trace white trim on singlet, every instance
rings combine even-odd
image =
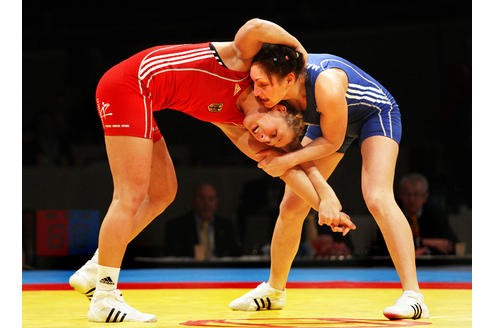
[[[385,94],[381,88],[374,82],[370,80],[365,77],[357,70],[352,66],[340,60],[334,59],[323,59],[320,63],[320,65],[322,69],[326,69],[323,65],[324,62],[329,62],[331,61],[339,63],[346,66],[351,69],[364,80],[371,84],[375,86],[376,89],[380,94],[385,95]],[[361,86],[363,87],[361,88],[369,88],[367,87]],[[355,86],[356,86],[356,84],[352,84]]]
[[[360,94],[365,95],[365,94],[376,97],[376,98],[384,100],[390,102],[389,98],[384,94],[382,90],[374,88],[375,87],[366,87],[358,84],[350,83],[349,82],[348,88],[348,92],[350,92],[356,94]]]
[[[373,105],[369,103],[360,102],[358,103],[348,104],[348,107],[357,106],[362,105],[375,108],[379,111],[378,112],[377,114],[379,119],[380,125],[382,129],[384,137],[385,136],[387,136],[383,121],[381,115],[382,108],[378,107],[380,106]],[[392,127],[390,123],[390,135],[392,138]],[[389,123],[391,120],[390,110],[388,113],[389,119]]]
[[[206,70],[185,67],[179,68],[169,68],[170,65],[180,65],[208,58],[216,58],[216,52],[208,47],[204,47],[170,54],[158,55],[153,55],[154,53],[167,48],[160,48],[147,55],[142,61],[138,73],[138,77],[141,81],[148,79],[146,85],[149,87],[150,79],[158,74],[173,71],[196,71],[211,75],[224,80],[232,82],[241,82],[247,79],[248,75],[240,79],[234,79],[219,75]]]
[[[147,103],[147,98],[141,92],[142,97],[143,97],[144,117],[145,119],[144,138],[151,138],[152,132],[152,128],[149,128],[148,125],[149,115],[152,107],[150,104],[150,108],[148,108]]]
[[[157,74],[156,69],[172,64],[178,64],[190,62],[210,57],[213,57],[211,49],[206,47],[162,55],[154,55],[158,52],[181,46],[182,45],[174,45],[172,46],[167,46],[156,49],[145,56],[141,62],[138,71],[138,80],[142,81],[148,78],[146,82],[146,87],[148,87],[152,77]],[[145,137],[152,138],[152,126],[150,123],[152,120],[152,98],[149,99],[149,105],[148,107],[147,97],[143,92],[141,83],[139,83],[140,92],[143,98],[145,121]]]
[[[138,80],[145,83],[147,89],[155,75],[173,71],[177,72],[184,71],[194,71],[204,73],[218,78],[224,80],[232,82],[239,83],[249,78],[249,74],[240,79],[234,79],[219,75],[203,69],[193,68],[188,67],[170,68],[170,65],[181,65],[209,58],[214,58],[218,61],[217,52],[209,47],[205,47],[183,51],[173,53],[161,54],[157,54],[158,52],[172,48],[177,47],[182,45],[176,45],[158,48],[146,55],[141,62],[138,71]],[[140,92],[143,97],[145,115],[145,135],[147,134],[151,135],[151,127],[148,126],[152,116],[151,98],[149,101],[150,108],[148,108],[147,98],[143,91],[143,84],[139,83]]]
[[[156,56],[148,59],[144,59],[141,63],[138,74],[139,79],[144,80],[150,75],[156,75],[156,70],[171,65],[177,65],[204,59],[209,58],[214,58],[213,53],[209,49],[205,51],[200,51],[192,53],[173,56],[175,57],[170,57],[171,54],[163,55]]]
[[[235,79],[227,78],[223,76],[216,74],[213,73],[209,71],[195,68],[172,68],[170,69],[165,69],[157,72],[150,77],[152,77],[158,74],[159,74],[172,71],[180,72],[181,71],[192,71],[201,72],[218,78],[224,80],[238,83],[242,82],[248,78],[250,77],[247,75],[244,77],[240,79]],[[149,84],[151,80],[151,78],[149,78],[147,83],[147,87],[149,87]]]
[[[367,100],[372,102],[385,104],[389,105],[392,103],[389,101],[385,101],[370,97],[363,94],[359,96],[352,95],[348,93],[346,93],[346,98],[360,100]]]
[[[362,86],[357,84],[353,84],[349,83],[349,88],[353,87],[351,92],[358,93],[360,92],[353,88],[358,88],[364,90],[373,90],[375,93],[373,95],[380,98],[384,97],[387,101],[380,100],[375,98],[371,98],[364,95],[360,97],[356,96],[352,96],[346,93],[346,97],[353,99],[362,100],[367,100],[385,104],[390,106],[390,109],[388,113],[389,121],[389,126],[390,136],[393,136],[392,124],[391,119],[391,112],[393,109],[393,104],[382,89],[374,82],[370,80],[363,76],[360,72],[350,65],[340,60],[334,59],[324,59],[320,62],[320,66],[322,69],[326,69],[323,65],[324,62],[331,62],[329,61],[337,62],[341,64],[346,66],[352,70],[364,80],[372,85],[376,88]],[[368,106],[377,108],[379,120],[384,134],[386,137],[386,132],[381,115],[380,116],[382,109],[377,106],[372,105],[368,103],[358,103],[360,104]]]

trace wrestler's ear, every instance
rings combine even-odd
[[[296,80],[296,74],[295,76],[294,72],[290,72],[285,78],[288,84],[294,84]]]
[[[271,109],[277,111],[281,113],[286,113],[287,111],[287,109],[285,105],[280,103],[277,104]]]
[[[287,103],[285,101],[281,101],[272,108],[274,110],[278,111],[282,113],[286,113],[288,112]]]

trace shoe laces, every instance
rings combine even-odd
[[[118,301],[123,303],[125,302],[122,294],[120,290],[118,289],[116,289],[111,292],[111,293],[114,298]]]

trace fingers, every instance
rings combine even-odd
[[[318,216],[318,224],[323,225],[325,224],[329,226],[333,232],[341,232],[343,236],[347,235],[351,230],[356,230],[356,225],[352,222],[350,218],[347,214],[343,212],[339,212],[337,217],[332,218],[323,216]]]
[[[335,226],[331,226],[332,231],[335,232],[341,232],[343,236],[346,236],[351,229],[349,227]]]
[[[356,229],[356,225],[351,221],[350,217],[346,213],[342,212],[340,214],[340,220],[339,225],[343,225],[347,228],[345,229],[354,230]],[[347,232],[346,231],[344,235],[347,234],[348,230]]]
[[[333,232],[341,232],[343,236],[347,235],[347,233],[352,229],[348,227],[344,227],[340,225],[331,225],[331,228]]]
[[[329,225],[331,228],[333,232],[341,232],[343,236],[347,235],[351,230],[355,230],[356,229],[356,225],[351,221],[349,215],[343,212],[339,212],[339,217],[334,219],[322,218],[320,217],[318,222],[320,225],[325,224]]]

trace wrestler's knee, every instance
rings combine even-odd
[[[177,183],[173,184],[168,184],[167,188],[161,188],[157,193],[150,195],[151,202],[150,206],[153,208],[153,212],[157,215],[162,213],[175,199],[177,194]]]
[[[142,186],[138,185],[128,185],[117,192],[114,192],[113,204],[120,207],[125,209],[134,214],[140,207],[145,202],[149,200],[148,191],[145,185]]]
[[[363,197],[366,205],[371,214],[375,217],[383,217],[387,211],[388,208],[395,203],[392,193],[387,191],[382,191],[375,189],[363,193]]]

